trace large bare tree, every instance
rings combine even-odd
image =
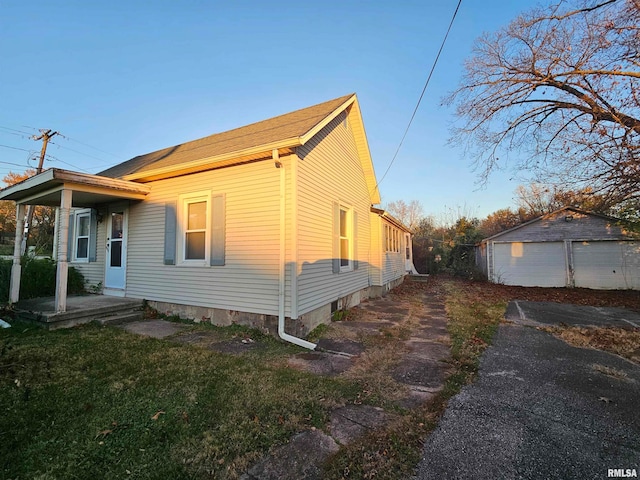
[[[422,204],[418,200],[413,200],[407,203],[403,200],[389,202],[384,208],[411,230],[415,230],[415,229],[422,218],[423,210]]]
[[[543,183],[554,183],[568,190],[579,190],[589,187],[594,194],[605,194],[620,201],[640,198],[640,0],[568,0],[518,16],[509,26],[493,34],[487,34],[477,40],[460,87],[446,101],[455,105],[460,122],[454,131],[452,142],[465,142],[483,181],[496,169],[510,167],[522,178]]]

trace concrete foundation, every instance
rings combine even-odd
[[[376,298],[381,297],[385,295],[390,291],[400,285],[404,282],[405,277],[404,276],[397,279],[391,281],[381,286],[370,286],[368,290],[369,290],[368,295],[369,298]]]
[[[271,335],[278,336],[278,316],[204,307],[194,306],[158,301],[147,301],[148,305],[162,314],[169,316],[178,316],[183,319],[191,320],[197,323],[206,322],[219,326],[242,325],[260,330]],[[311,331],[321,324],[331,323],[331,302],[323,306],[301,315],[297,319],[285,318],[285,330],[288,334],[302,338],[306,337]],[[382,286],[371,286],[338,299],[338,308],[343,308],[344,303],[348,301],[348,308],[356,306],[368,298],[382,296],[403,282],[404,278],[400,278]]]

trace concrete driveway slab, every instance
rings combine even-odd
[[[523,325],[538,326],[545,326],[565,324],[569,326],[586,327],[590,326],[601,327],[640,328],[640,314],[620,308],[606,307],[596,307],[546,302],[531,302],[518,300],[509,303],[505,316],[506,320]]]
[[[491,347],[487,349],[481,360],[478,381],[464,388],[451,401],[438,427],[426,441],[422,460],[417,471],[417,478],[480,479],[528,479],[551,478],[576,479],[600,479],[608,477],[609,469],[630,469],[640,473],[640,366],[615,355],[595,350],[573,347],[547,333],[524,325],[500,325]],[[572,313],[583,311],[569,306],[565,316],[561,308],[556,311],[564,324]],[[531,316],[531,321],[546,324],[557,324],[558,320],[543,316]],[[612,323],[617,324],[617,320],[597,318],[593,323],[599,326]],[[614,376],[602,372],[616,372]]]

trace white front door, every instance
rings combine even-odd
[[[126,250],[127,216],[127,210],[123,208],[111,211],[108,216],[107,227],[106,250],[105,273],[105,288],[110,289],[117,289],[124,290],[126,277]]]

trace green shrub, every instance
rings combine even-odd
[[[55,296],[55,287],[57,263],[51,259],[40,259],[28,257],[23,257],[21,278],[20,295],[20,299],[26,299],[40,297]],[[0,302],[7,302],[9,298],[10,283],[12,260],[0,259]],[[67,287],[69,294],[75,294],[84,292],[84,277],[79,271],[69,266]]]

